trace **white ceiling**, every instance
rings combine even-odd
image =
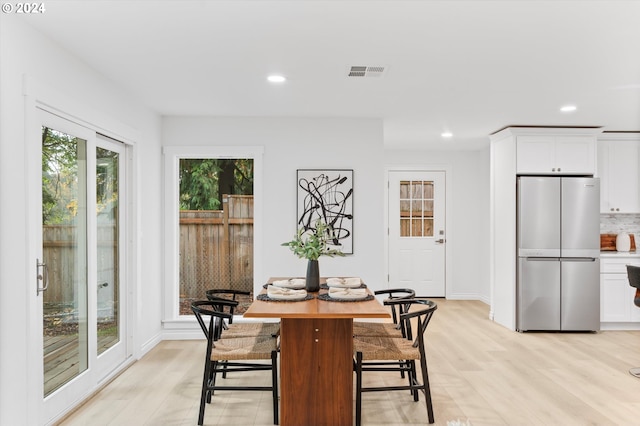
[[[337,117],[372,117],[384,119],[385,146],[398,148],[469,149],[487,144],[489,134],[507,125],[560,125],[603,126],[605,130],[640,131],[640,1],[505,1],[347,1],[265,0],[243,1],[95,1],[46,1],[46,13],[22,17],[161,115]],[[347,78],[350,65],[386,66],[383,77]],[[269,73],[281,73],[289,80],[276,86],[265,81]],[[560,106],[571,103],[579,108],[573,113],[560,113]],[[439,136],[447,130],[455,136],[446,142]]]

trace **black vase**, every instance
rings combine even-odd
[[[320,288],[320,284],[319,267],[318,260],[308,260],[307,270],[306,277],[306,283],[305,287],[308,292],[318,292]]]

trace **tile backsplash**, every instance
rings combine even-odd
[[[617,234],[621,232],[625,232],[636,236],[640,235],[640,214],[600,214],[600,234]]]

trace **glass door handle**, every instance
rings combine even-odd
[[[37,295],[47,290],[49,284],[48,275],[48,268],[45,262],[40,262],[40,260],[36,258],[36,268],[37,280],[36,284],[37,290]],[[40,282],[44,285],[40,288]]]

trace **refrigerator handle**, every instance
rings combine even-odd
[[[527,261],[557,261],[561,259],[562,258],[554,257],[524,257],[523,259]]]
[[[561,258],[562,261],[581,262],[594,262],[598,259],[596,258],[576,258],[569,257],[565,258]]]

